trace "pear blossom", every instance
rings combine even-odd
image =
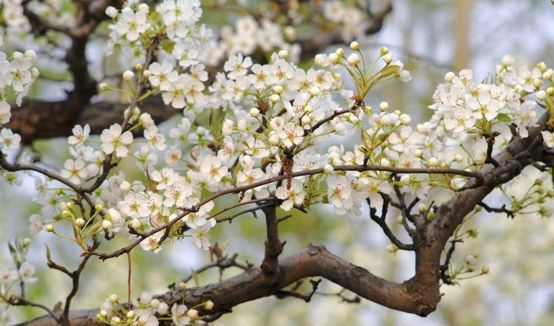
[[[117,124],[112,124],[109,128],[104,130],[99,138],[102,142],[101,149],[106,154],[111,154],[115,152],[115,155],[120,158],[124,158],[128,155],[129,147],[133,141],[133,137],[131,131],[126,131],[122,133],[121,125]]]
[[[90,127],[87,123],[83,128],[81,125],[75,125],[72,130],[73,135],[68,137],[68,144],[75,146],[80,145],[81,145],[88,139],[90,132]]]
[[[155,253],[158,253],[161,249],[161,247],[159,242],[162,238],[165,232],[163,230],[158,232],[157,232],[143,240],[140,244],[142,249],[146,251],[151,251]]]
[[[305,193],[303,183],[295,179],[291,181],[290,189],[286,182],[275,190],[275,196],[284,202],[280,206],[283,210],[288,211],[295,205],[302,205],[305,197]]]
[[[33,265],[28,262],[24,262],[19,268],[19,276],[23,282],[28,283],[33,283],[37,281],[37,277],[34,277],[35,269],[36,269],[34,265]]]
[[[187,311],[188,309],[185,305],[179,304],[174,304],[171,309],[171,315],[174,325],[181,326],[185,326],[189,324],[191,320],[187,315]]]
[[[2,101],[1,103],[0,101],[0,125],[7,124],[9,121],[11,117],[11,109],[10,105],[6,102]]]
[[[147,18],[148,10],[146,5],[146,9],[147,10],[141,9],[145,7],[141,7],[136,13],[131,8],[127,7],[123,8],[119,16],[116,24],[113,28],[120,36],[125,36],[127,40],[132,41],[136,41],[142,33],[143,33],[149,28],[150,24]]]
[[[84,161],[80,159],[75,160],[71,159],[67,159],[64,164],[64,169],[61,170],[61,176],[67,179],[73,183],[79,185],[81,181],[87,177],[88,173],[86,166]]]
[[[187,214],[184,218],[184,220],[187,226],[192,229],[195,229],[204,225],[209,217],[209,212],[214,208],[214,202],[211,201],[201,206],[197,212],[192,212]]]
[[[550,131],[542,131],[541,133],[544,141],[547,146],[551,148],[554,148],[554,133]]]
[[[198,227],[192,231],[193,241],[194,239],[194,244],[199,248],[204,250],[208,250],[209,249],[211,245],[208,239],[208,233],[210,229],[214,226],[215,226],[216,222],[214,218],[209,218],[203,225]]]
[[[20,135],[16,134],[14,134],[11,130],[6,128],[2,128],[0,131],[0,151],[4,153],[11,149],[18,149],[20,146],[21,139]]]

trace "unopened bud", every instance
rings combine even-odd
[[[348,56],[347,60],[350,65],[355,66],[359,64],[361,60],[360,56],[356,53],[353,53]]]
[[[123,73],[123,79],[127,81],[129,81],[133,79],[135,75],[134,74],[132,71],[128,70]]]

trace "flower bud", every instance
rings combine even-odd
[[[120,189],[124,191],[129,191],[131,187],[131,184],[127,181],[126,180],[124,181],[120,184]]]
[[[340,61],[340,57],[336,54],[335,53],[331,53],[328,58],[329,60],[332,64],[336,64]]]
[[[321,91],[320,91],[319,87],[315,86],[312,86],[309,90],[309,91],[312,96],[316,96],[320,94]]]
[[[258,108],[251,108],[249,112],[251,116],[256,117],[254,116],[258,116],[260,112]]]
[[[111,222],[107,220],[103,220],[102,223],[102,228],[105,230],[109,229],[112,225],[112,223]]]
[[[289,54],[288,51],[283,49],[284,50],[280,50],[278,53],[278,56],[282,58],[288,58]]]
[[[283,91],[283,87],[279,85],[277,85],[273,87],[273,92],[277,94],[281,94]]]
[[[383,102],[380,102],[379,107],[381,111],[387,111],[389,108],[389,103],[385,101],[381,101]]]
[[[324,168],[324,172],[329,173],[333,172],[334,171],[334,167],[330,164],[325,164]]]
[[[134,311],[132,310],[131,310],[127,312],[126,317],[129,319],[133,319],[135,315]]]
[[[148,78],[152,75],[151,74],[150,70],[147,69],[143,71],[143,76],[144,78]]]
[[[511,66],[513,63],[513,58],[511,56],[507,55],[504,55],[501,60],[501,64],[504,66]]]
[[[344,49],[340,48],[338,48],[335,52],[336,55],[340,57],[344,57]]]
[[[554,87],[550,86],[552,87],[548,87],[546,90],[546,93],[551,96],[554,95]]]
[[[161,302],[157,299],[152,299],[149,304],[151,308],[157,309],[159,307],[160,303]]]
[[[428,162],[428,165],[431,167],[435,167],[437,166],[439,162],[438,162],[437,158],[433,157],[431,157]]]
[[[112,6],[108,6],[105,11],[106,15],[111,18],[115,18],[117,16],[118,12],[116,8]]]
[[[541,91],[536,92],[536,97],[537,99],[542,101],[543,100],[546,98],[546,92],[543,90],[539,90]]]
[[[323,54],[317,54],[314,59],[315,64],[322,67],[326,67],[328,64],[328,58]]]
[[[110,302],[114,303],[117,302],[118,298],[117,294],[110,294],[108,298]]]
[[[445,74],[444,79],[446,82],[451,83],[455,77],[456,76],[455,73],[450,71]]]
[[[157,309],[157,313],[160,315],[166,315],[168,313],[169,307],[165,302],[160,302],[159,307]]]
[[[353,53],[348,56],[347,60],[350,65],[355,66],[359,64],[361,60],[360,56],[356,53]]]
[[[207,310],[212,310],[214,307],[214,302],[211,300],[209,300],[205,302],[204,307]]]
[[[98,87],[100,92],[106,92],[110,90],[110,86],[106,83],[100,83]]]
[[[350,47],[351,49],[356,51],[360,49],[360,44],[356,41],[354,41],[350,43]]]
[[[100,316],[104,317],[104,318],[108,316],[108,315],[107,311],[103,310],[100,311]]]
[[[79,227],[80,227],[84,226],[86,222],[85,221],[83,218],[79,218],[75,220],[75,225]]]
[[[139,219],[133,219],[131,222],[131,227],[136,230],[137,229],[141,228],[142,224]]]
[[[283,29],[283,33],[288,42],[293,42],[296,38],[296,29],[292,26],[287,26]]]
[[[194,319],[192,320],[198,319],[198,311],[195,309],[189,309],[187,312],[187,316],[192,319]]]
[[[123,74],[123,79],[127,81],[129,81],[133,79],[135,75],[134,74],[132,71],[128,70],[126,70]]]
[[[141,3],[138,7],[138,11],[141,12],[145,12],[145,13],[149,12],[149,6],[147,4],[143,3]]]
[[[39,76],[40,72],[38,68],[34,67],[32,67],[31,70],[31,74],[33,78],[37,78]]]
[[[392,61],[392,55],[389,53],[383,56],[383,60],[387,65],[391,63]]]
[[[269,143],[274,146],[279,144],[280,142],[280,140],[277,134],[271,134],[269,138]]]
[[[411,117],[407,114],[401,114],[399,118],[401,123],[404,125],[408,125],[411,121]]]
[[[187,287],[186,283],[182,282],[181,281],[178,285],[178,288],[181,290],[185,290]]]
[[[389,244],[387,247],[388,252],[391,253],[396,253],[398,251],[398,247],[397,246],[393,244]]]
[[[386,47],[382,47],[380,50],[380,56],[383,56],[389,53],[389,49]]]
[[[280,101],[280,96],[277,94],[272,94],[269,98],[272,103],[276,103]]]
[[[51,232],[51,233],[55,232],[55,229],[53,225],[52,224],[48,224],[47,226],[46,224],[46,228],[47,232]]]

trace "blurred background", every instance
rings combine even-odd
[[[471,220],[480,236],[457,247],[454,261],[461,261],[465,255],[475,252],[479,254],[479,264],[491,267],[489,275],[463,281],[457,286],[442,286],[444,296],[436,312],[424,318],[389,310],[367,301],[354,304],[344,302],[337,296],[315,295],[310,304],[291,298],[280,300],[272,297],[241,305],[214,325],[531,325],[553,325],[554,318],[554,219],[529,215],[513,220],[501,215],[481,215]],[[405,62],[413,77],[411,83],[389,82],[379,87],[366,102],[373,106],[386,99],[392,107],[411,113],[418,122],[431,115],[427,109],[435,86],[441,82],[445,73],[467,67],[473,69],[477,80],[486,78],[504,54],[511,54],[519,64],[533,65],[544,60],[551,67],[554,63],[554,8],[549,0],[522,1],[518,0],[395,0],[393,12],[386,18],[382,31],[360,42],[367,52],[377,53],[381,46],[386,46]],[[333,251],[385,278],[401,281],[412,276],[413,258],[411,254],[400,253],[392,254],[386,250],[388,242],[364,211],[361,216],[339,217],[322,207],[307,214],[297,213],[281,225],[282,239],[287,240],[284,256],[312,243],[325,244]],[[133,254],[133,295],[139,295],[142,290],[152,293],[162,293],[169,284],[190,273],[191,269],[207,263],[207,257],[187,239],[165,247],[158,255],[137,250]],[[66,277],[45,268],[45,241],[51,247],[55,260],[74,265],[80,250],[47,234],[32,237],[31,260],[38,268],[39,281],[27,289],[37,301],[53,302],[64,299],[70,285]],[[27,219],[40,209],[33,202],[32,180],[25,179],[20,187],[0,184],[0,242],[2,246],[0,265],[6,263],[7,249],[4,244],[15,237],[22,238],[29,235]],[[92,308],[113,292],[126,297],[127,258],[123,257],[104,263],[94,262],[88,266],[73,308]],[[239,253],[239,260],[257,263],[261,260],[264,229],[264,222],[245,215],[231,224],[217,226],[210,239],[218,242],[230,254]],[[43,161],[60,165],[68,155],[65,151],[65,139],[36,142],[35,149],[43,154]],[[341,289],[324,280],[320,288],[325,293],[336,293]],[[22,320],[42,313],[31,310],[19,310]],[[217,272],[199,277],[200,284],[219,277]],[[170,119],[161,128],[168,129],[177,122]],[[224,277],[228,277],[239,271],[225,271]],[[345,298],[354,299],[355,295],[344,292]]]

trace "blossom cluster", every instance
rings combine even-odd
[[[19,135],[13,133],[10,129],[3,127],[10,121],[11,115],[11,106],[10,101],[15,100],[16,105],[20,105],[24,96],[26,96],[39,73],[38,69],[32,65],[36,57],[35,51],[28,50],[24,53],[16,52],[9,56],[5,53],[0,51],[0,152],[5,154],[10,150],[15,150],[19,148],[21,139]],[[11,93],[15,94],[15,99],[10,98]]]
[[[139,298],[132,300],[131,305],[123,305],[116,294],[110,295],[100,307],[100,311],[97,316],[98,320],[111,325],[134,325],[155,326],[159,325],[158,318],[164,318],[171,319],[174,325],[178,326],[193,325],[201,321],[197,308],[201,308],[207,311],[212,310],[214,306],[213,302],[209,300],[195,307],[188,307],[182,304],[175,303],[170,307],[163,301],[153,297],[147,293],[142,293]]]
[[[89,125],[75,125],[68,140],[69,156],[58,171],[49,171],[50,180],[33,175],[41,211],[30,217],[32,233],[45,231],[70,239],[87,252],[102,234],[107,241],[116,236],[126,237],[146,251],[159,252],[165,241],[190,237],[198,249],[211,250],[209,231],[219,223],[234,218],[221,216],[229,209],[219,209],[221,197],[233,194],[238,206],[251,207],[265,201],[277,204],[284,212],[296,209],[304,211],[317,204],[329,204],[338,215],[361,214],[364,201],[376,208],[387,198],[398,200],[421,200],[416,210],[425,212],[433,200],[437,204],[467,183],[468,177],[453,173],[431,173],[436,169],[453,169],[470,173],[478,171],[515,137],[527,138],[529,129],[537,126],[542,109],[554,116],[553,70],[541,63],[532,68],[515,67],[511,58],[504,57],[492,78],[478,83],[470,70],[448,73],[433,95],[432,118],[416,125],[411,117],[384,101],[372,106],[366,104],[367,95],[376,85],[392,79],[408,82],[412,76],[387,48],[382,48],[374,58],[366,58],[358,42],[352,42],[349,48],[315,56],[315,66],[305,69],[294,63],[295,49],[286,42],[293,32],[267,19],[238,18],[233,28],[223,28],[220,43],[212,31],[199,23],[202,12],[199,0],[165,0],[155,5],[129,1],[120,10],[109,6],[105,13],[111,18],[109,51],[128,51],[132,57],[121,76],[123,87],[101,83],[100,90],[118,92],[130,101],[121,122],[115,123],[94,136]],[[8,87],[16,93],[16,104],[26,95],[38,73],[33,66],[34,52],[0,54],[0,156],[20,147],[20,137],[4,126],[9,122],[11,111],[8,101]],[[170,307],[160,300],[144,295],[128,306],[120,304],[116,296],[110,296],[102,306],[98,319],[113,324],[157,324],[160,316],[170,317],[177,325],[186,325],[198,319],[198,308],[175,304]],[[554,194],[538,181],[521,196],[510,195],[510,183],[503,188],[515,212],[532,212],[538,204],[540,215],[546,216],[551,209],[543,203]],[[330,21],[344,25],[343,38],[350,39],[361,14],[337,1],[323,3],[323,15]],[[176,123],[159,126],[148,113],[141,112],[142,102],[150,96],[159,96],[165,104],[182,114]],[[32,281],[33,267],[23,262],[19,268],[0,271],[0,296],[18,280]],[[541,134],[547,147],[554,147],[554,134],[551,125]],[[269,54],[263,64],[254,62],[257,47]],[[340,136],[355,138],[355,145],[346,146],[336,139]],[[418,169],[429,173],[401,173],[402,169]],[[115,169],[120,163],[130,167],[131,173]],[[60,224],[70,224],[72,233],[67,235]],[[221,61],[222,71],[208,69]],[[351,90],[344,81],[346,75],[354,84]],[[213,303],[206,302],[204,309],[210,310]],[[12,174],[2,172],[9,179]]]

